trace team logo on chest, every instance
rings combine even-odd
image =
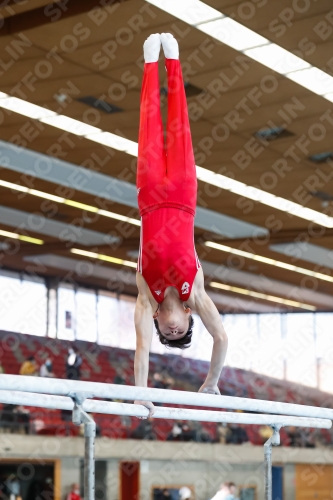
[[[188,282],[184,282],[181,289],[183,295],[184,294],[188,294],[190,286]]]

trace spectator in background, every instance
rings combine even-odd
[[[80,368],[82,364],[82,358],[75,346],[68,348],[68,354],[66,364],[66,377],[67,379],[76,380],[80,380],[81,377]]]
[[[21,498],[20,491],[20,483],[18,477],[14,474],[12,474],[5,482],[5,486],[8,493],[8,496],[9,500],[17,500]]]
[[[182,428],[180,423],[179,422],[175,422],[171,431],[167,437],[167,441],[180,441],[180,436],[182,433]]]
[[[183,423],[182,426],[182,432],[180,436],[180,441],[188,442],[189,441],[196,441],[196,431],[193,427],[192,422],[188,422],[190,423]]]
[[[231,482],[230,481],[227,485],[229,489],[229,495],[227,496],[227,500],[232,500],[236,499],[236,491],[237,489],[235,483]]]
[[[313,441],[314,447],[322,448],[326,446],[331,444],[331,438],[329,433],[326,434],[326,436],[322,434],[322,433],[321,429],[315,429],[313,432]]]
[[[191,422],[187,423],[175,422],[172,429],[171,433],[167,437],[167,441],[181,441],[186,442],[190,441],[201,442],[212,442],[209,432],[205,430],[199,422]]]
[[[216,438],[218,443],[223,444],[227,444],[229,439],[230,439],[231,433],[231,431],[229,427],[226,423],[219,423],[217,424],[216,433]]]
[[[2,410],[0,414],[0,421],[1,431],[5,433],[10,433],[14,431],[16,420],[16,416],[14,412],[15,408],[16,410],[17,405],[5,404],[3,404]]]
[[[301,446],[307,448],[315,448],[316,446],[315,434],[314,431],[308,428],[303,428],[299,430],[301,438],[301,442],[302,442]]]
[[[153,380],[152,384],[153,388],[164,389],[165,387],[163,381],[162,375],[160,373],[156,372],[153,375]]]
[[[75,346],[68,348],[68,354],[66,362],[66,378],[72,380],[80,380],[81,375],[80,368],[82,363],[82,359]],[[61,418],[65,424],[65,431],[66,435],[70,435],[70,423],[72,420],[72,412],[69,410],[61,410]]]
[[[42,377],[54,377],[53,368],[51,359],[47,358],[45,362],[41,365],[39,374],[41,378]]]
[[[65,436],[71,436],[71,429],[72,415],[72,411],[70,410],[61,409],[61,419],[64,423],[64,427]]]
[[[154,491],[154,500],[172,500],[173,497],[172,496],[170,492],[167,488],[163,488]]]
[[[79,484],[75,483],[72,484],[71,492],[67,495],[66,500],[82,500],[80,494],[80,489]]]
[[[168,376],[164,379],[164,389],[168,389],[169,390],[173,389],[174,383],[174,379],[172,377]]]
[[[270,438],[272,437],[273,433],[273,431],[271,427],[267,425],[264,425],[259,427],[259,431],[258,432],[263,441],[265,442]]]
[[[196,441],[198,442],[207,443],[211,443],[213,442],[212,437],[208,430],[204,428],[200,422],[191,422],[195,425],[192,426],[196,429]]]
[[[211,500],[233,500],[237,497],[235,497],[236,491],[236,487],[235,483],[231,482],[224,482],[221,486],[219,491],[216,494]]]
[[[15,407],[14,411],[15,417],[15,421],[16,425],[15,426],[18,431],[19,432],[23,431],[26,435],[30,433],[30,411],[20,404],[19,406]]]
[[[19,371],[19,374],[22,375],[37,376],[38,374],[38,367],[35,360],[33,356],[29,356],[22,364]]]
[[[153,429],[153,419],[151,418],[147,418],[149,419],[142,420],[137,427],[133,431],[130,437],[134,439],[152,440],[156,440],[156,435]]]
[[[230,444],[242,444],[249,441],[246,430],[244,424],[228,424],[229,428],[231,432],[231,433],[227,439],[227,443]]]
[[[21,405],[16,405],[4,404],[1,412],[0,419],[0,425],[4,433],[21,433],[30,434],[30,411]]]
[[[5,372],[5,371],[1,362],[0,363],[0,374],[4,374]]]
[[[246,425],[244,424],[239,424],[238,434],[239,438],[239,444],[249,443],[249,440],[246,429]]]
[[[295,428],[297,427],[291,426],[285,429],[289,439],[289,446],[292,447],[302,447],[302,438],[300,433],[298,429]]]
[[[39,500],[44,499],[54,499],[54,489],[52,479],[51,477],[41,478],[43,479],[34,478],[30,484],[28,490],[27,498]]]
[[[191,500],[192,498],[192,493],[190,489],[186,486],[185,486],[181,488],[180,487],[179,494],[180,500]]]

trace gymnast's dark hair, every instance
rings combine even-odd
[[[156,332],[158,336],[161,343],[166,346],[170,348],[176,348],[185,349],[189,347],[190,347],[193,332],[193,328],[194,322],[192,315],[190,315],[189,322],[189,328],[185,335],[181,338],[174,340],[167,339],[167,338],[162,335],[159,326],[157,319],[154,319],[154,323],[156,328]]]

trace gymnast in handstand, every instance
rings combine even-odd
[[[144,44],[144,56],[145,62],[141,98],[138,165],[137,172],[137,193],[142,225],[141,226],[140,248],[136,275],[138,294],[135,311],[135,324],[137,341],[135,359],[135,384],[146,388],[149,368],[149,353],[153,331],[153,319],[161,344],[182,349],[190,346],[193,326],[192,309],[197,312],[206,328],[213,338],[213,348],[210,367],[206,379],[199,391],[219,395],[218,383],[227,351],[227,338],[219,312],[205,290],[203,272],[194,245],[194,221],[196,206],[197,184],[196,171],[183,78],[179,57],[178,43],[170,33],[150,35]],[[158,62],[161,44],[164,52],[168,83],[168,106],[166,142],[164,136],[160,105],[160,91],[158,69]],[[135,401],[149,408],[149,417],[154,413],[153,403],[144,401]]]

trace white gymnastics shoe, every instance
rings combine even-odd
[[[168,33],[162,33],[160,36],[163,49],[166,58],[169,59],[179,59],[179,48],[177,40],[176,40],[172,34]]]
[[[153,34],[148,37],[144,43],[143,47],[144,51],[144,59],[146,63],[150,63],[157,62],[159,58],[160,49],[161,45],[161,41],[160,34]]]

